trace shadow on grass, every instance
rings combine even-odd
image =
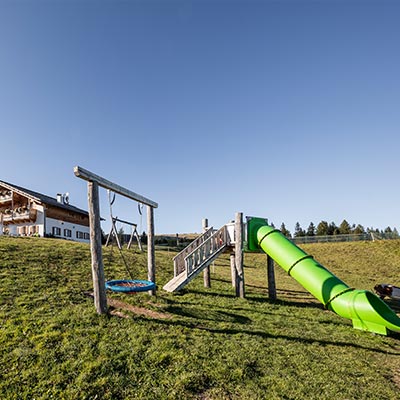
[[[278,304],[279,305],[292,306],[302,308],[310,308],[325,309],[322,304],[314,301],[292,301],[279,298],[275,300],[271,300],[266,296],[261,298],[260,295],[248,294],[246,296],[246,300],[249,300],[253,302],[260,303]],[[207,297],[215,297],[232,298],[232,299],[236,297],[234,293],[230,294],[217,292],[193,290],[191,290],[185,293],[198,294]],[[305,297],[305,299],[313,300],[314,298],[310,295],[309,297]],[[298,292],[303,294],[306,292]]]
[[[294,342],[309,344],[313,344],[317,343],[323,346],[345,347],[365,350],[377,353],[395,355],[399,356],[400,352],[392,351],[388,351],[385,349],[374,348],[354,343],[341,341],[336,341],[314,339],[308,338],[277,334],[271,334],[264,331],[227,328],[228,329],[220,328],[213,328],[188,322],[181,321],[161,320],[157,320],[157,323],[168,326],[180,326],[186,328],[200,330],[214,334],[231,335],[244,335],[255,336],[261,339],[281,339]],[[393,337],[400,338],[400,335],[394,334]]]
[[[251,319],[242,315],[219,310],[215,310],[194,308],[189,308],[177,306],[170,306],[165,309],[166,312],[177,315],[182,317],[186,317],[217,322],[227,322],[243,324],[247,324],[251,323]]]
[[[243,324],[248,324],[254,322],[249,318],[237,313],[229,312],[218,310],[213,310],[209,308],[203,309],[194,308],[193,303],[187,302],[178,305],[171,305],[164,309],[165,312],[178,316],[198,319],[212,321],[218,323],[223,322],[227,322]],[[247,308],[243,307],[239,308],[235,307],[232,311],[242,312],[246,313],[250,312],[265,316],[269,315],[274,317],[278,316],[286,318],[292,318],[294,322],[303,321],[310,321],[310,317],[300,317],[297,315],[286,314],[278,312],[272,312],[259,310],[255,310],[251,307]],[[339,326],[348,325],[344,322],[327,320],[328,321],[318,320],[318,324],[334,325]]]
[[[235,297],[234,290],[232,287],[232,294],[217,292],[208,290],[210,289],[198,290],[192,289],[187,291],[186,294],[197,294],[208,297],[212,296],[213,297],[236,298]]]

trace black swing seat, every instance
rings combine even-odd
[[[116,292],[128,293],[137,292],[142,292],[152,290],[156,287],[155,283],[147,280],[112,280],[106,282],[106,289]]]

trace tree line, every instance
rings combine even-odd
[[[350,224],[345,218],[338,226],[334,222],[320,221],[316,226],[312,221],[306,229],[302,228],[298,221],[295,225],[293,235],[286,227],[285,223],[282,223],[280,227],[281,232],[287,237],[292,238],[308,236],[324,236],[337,235],[360,234],[365,234],[369,232],[372,232],[382,236],[389,235],[393,238],[400,238],[400,236],[396,228],[387,227],[383,230],[371,227],[369,228],[365,228],[360,224]]]

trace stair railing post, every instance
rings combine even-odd
[[[203,273],[204,287],[206,288],[210,288],[211,286],[211,284],[210,267],[208,266],[204,269]],[[202,229],[203,233],[207,231],[208,225],[208,219],[206,218],[202,220]]]

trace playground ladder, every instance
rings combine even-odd
[[[224,225],[221,229],[215,231],[212,227],[196,239],[184,249],[176,256],[174,258],[174,278],[165,285],[163,289],[169,292],[179,291],[215,260],[219,255],[223,253],[228,246],[232,243],[231,238],[228,232],[228,226]]]

